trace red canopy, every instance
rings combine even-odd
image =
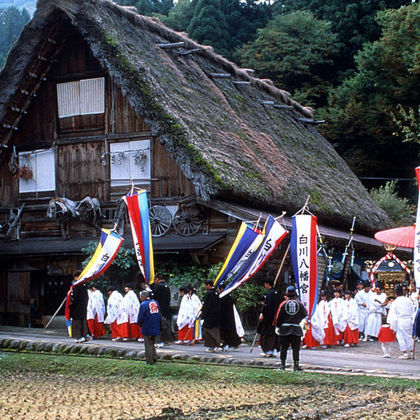
[[[398,228],[390,229],[378,232],[374,235],[375,239],[382,243],[391,245],[399,247],[410,248],[414,248],[415,230],[415,226],[407,226]]]

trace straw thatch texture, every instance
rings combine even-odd
[[[271,83],[253,77],[222,57],[214,53],[211,48],[199,45],[182,34],[170,30],[154,19],[137,15],[131,8],[125,8],[105,0],[39,0],[37,11],[13,49],[0,79],[0,119],[4,114],[5,106],[22,78],[25,67],[29,65],[46,27],[54,22],[62,22],[62,28],[74,27],[87,41],[94,55],[127,97],[137,113],[145,117],[154,134],[158,135],[185,174],[194,184],[199,195],[205,199],[215,197],[293,213],[303,205],[308,194],[312,197],[309,208],[326,223],[347,226],[355,214],[358,219],[358,226],[371,231],[390,226],[390,221],[383,211],[375,204],[357,178],[325,139],[310,125],[297,121],[298,117],[311,118],[311,109],[303,107],[288,97],[286,92],[273,87]],[[293,105],[293,110],[278,109],[262,104],[262,100],[273,100],[280,104]],[[180,51],[160,48],[157,44],[185,41]],[[209,73],[230,73],[232,77],[217,79],[210,77]],[[197,53],[182,56],[177,52],[199,48]],[[233,80],[250,81],[251,85],[234,85]]]

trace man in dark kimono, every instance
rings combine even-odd
[[[260,335],[260,342],[263,353],[261,355],[265,357],[275,357],[276,353],[279,348],[279,339],[275,332],[275,328],[273,324],[274,318],[280,303],[280,295],[273,287],[273,280],[269,279],[264,282],[264,286],[267,290],[264,302],[259,318],[261,334]]]
[[[231,294],[228,294],[220,298],[220,305],[221,309],[220,316],[220,336],[223,350],[226,351],[230,348],[237,348],[241,344],[241,340],[237,333],[234,312],[234,303]],[[219,296],[224,290],[226,288],[221,284],[218,289]]]
[[[72,320],[72,334],[76,342],[80,343],[86,341],[88,338],[87,309],[88,301],[89,300],[87,287],[85,283],[83,283],[72,287],[69,307],[70,311],[70,316]],[[78,278],[78,274],[76,272],[73,276],[74,282],[76,282]]]
[[[219,347],[221,342],[220,337],[220,308],[221,308],[219,295],[213,286],[213,282],[211,280],[207,280],[205,284],[205,288],[207,291],[204,300],[200,318],[203,320],[203,334],[204,344],[207,348],[206,352],[215,352]]]
[[[171,344],[173,342],[173,338],[170,325],[170,308],[171,294],[169,286],[165,282],[163,275],[159,274],[156,274],[153,289],[153,298],[158,302],[162,319],[161,324],[160,338],[156,346],[161,347]]]

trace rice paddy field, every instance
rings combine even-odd
[[[307,373],[257,368],[188,363],[159,362],[151,367],[140,361],[98,357],[9,352],[1,352],[0,357],[0,419],[7,419],[221,419],[355,419],[416,419],[420,411],[420,385],[418,381],[404,379]]]

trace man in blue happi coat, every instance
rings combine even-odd
[[[148,291],[141,291],[139,295],[141,302],[137,322],[141,329],[144,339],[146,359],[147,364],[154,364],[157,359],[157,355],[155,345],[156,338],[160,333],[161,315],[159,305],[154,299],[150,299]]]

